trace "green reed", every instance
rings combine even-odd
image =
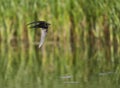
[[[120,18],[119,14],[120,10],[120,1],[106,0],[95,1],[81,0],[22,0],[1,0],[0,3],[0,47],[0,70],[1,68],[0,77],[0,84],[2,88],[10,87],[11,88],[16,87],[20,88],[29,87],[33,88],[49,87],[53,88],[59,85],[59,79],[61,75],[71,75],[74,77],[69,80],[79,81],[84,84],[78,86],[82,88],[90,85],[91,84],[86,85],[85,83],[89,82],[89,80],[93,80],[93,76],[95,76],[96,80],[100,80],[99,81],[100,88],[103,80],[106,81],[104,85],[111,84],[111,82],[115,82],[115,84],[119,85],[120,76],[119,72],[120,68],[119,62],[120,54],[119,56],[120,46],[119,48],[120,42],[120,33],[119,28]],[[40,37],[40,30],[29,29],[26,24],[36,20],[44,20],[48,21],[51,25],[48,31],[48,34],[45,43],[41,49],[38,48],[38,45]],[[106,77],[105,80],[100,77],[96,76],[101,72],[112,72],[118,75],[112,77],[114,81],[110,81],[110,77]],[[72,88],[75,86],[70,86],[66,86]],[[94,85],[98,85],[95,81]]]

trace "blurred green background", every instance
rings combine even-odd
[[[0,88],[118,88],[120,81],[120,63],[119,65],[120,59],[120,0],[0,0]],[[38,45],[40,38],[41,33],[39,29],[35,30],[28,27],[27,28],[27,24],[31,22],[38,20],[45,20],[51,24],[47,35],[46,40],[42,48],[38,49]]]

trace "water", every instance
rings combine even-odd
[[[27,46],[23,44],[17,45],[17,47],[11,47],[9,44],[1,43],[1,46],[2,46],[6,47],[4,48],[1,47],[0,59],[0,70],[1,68],[0,75],[0,88],[97,88],[118,88],[119,84],[119,73],[116,73],[112,71],[108,71],[100,72],[100,70],[98,68],[87,66],[88,64],[83,60],[78,58],[77,60],[79,63],[73,64],[71,63],[72,59],[69,55],[67,57],[67,53],[64,53],[62,49],[57,50],[57,48],[54,49],[56,50],[49,48],[50,49],[43,47],[40,51],[37,46],[38,45],[30,45],[29,47],[25,47]],[[90,72],[90,69],[94,70],[92,71],[94,72]],[[61,55],[58,54],[61,53]]]

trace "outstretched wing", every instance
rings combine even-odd
[[[41,32],[41,36],[39,45],[39,49],[43,44],[47,33],[47,29],[42,29]]]
[[[32,22],[26,25],[30,25],[30,28],[39,28],[40,22],[38,21],[34,21],[36,22]]]
[[[41,28],[48,29],[48,27],[50,24],[44,21],[36,21],[32,22],[26,25],[30,25],[30,28]]]

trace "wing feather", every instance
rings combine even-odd
[[[43,44],[47,33],[47,29],[42,29],[41,32],[41,36],[39,45],[39,49]]]

